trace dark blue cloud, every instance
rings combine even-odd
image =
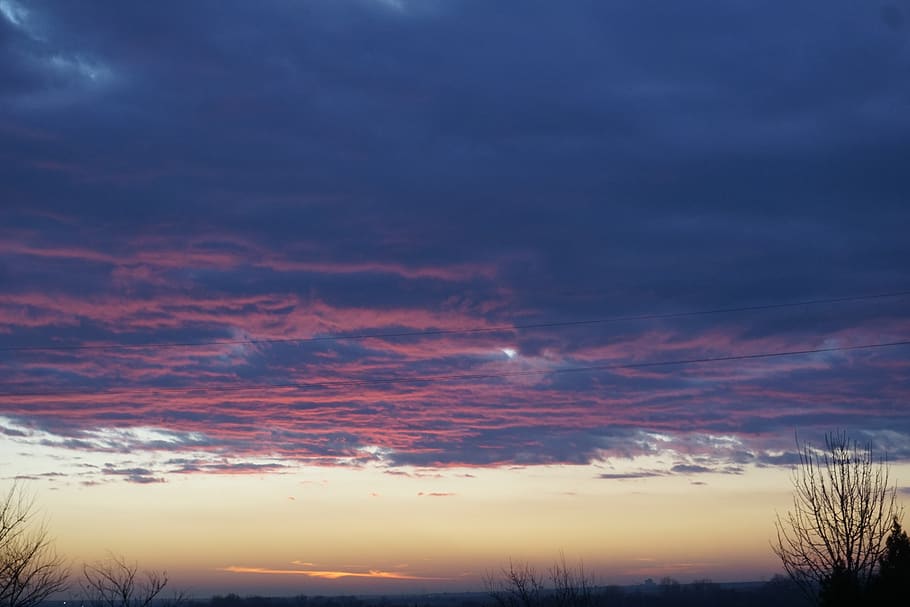
[[[634,479],[649,478],[663,475],[663,473],[648,471],[642,472],[620,473],[606,473],[600,474],[598,478],[608,480],[625,480]]]
[[[388,1],[72,3],[4,1],[0,6],[0,345],[179,342],[430,330],[745,306],[905,289],[910,283],[910,205],[910,131],[907,3],[801,2],[775,7],[759,2],[580,2]],[[902,339],[907,337],[906,297],[787,309],[442,338],[419,337],[312,344],[85,353],[0,351],[0,362],[11,390],[137,388],[118,404],[87,399],[88,425],[213,426],[210,447],[247,449],[263,424],[281,425],[272,438],[280,451],[329,458],[358,458],[357,446],[376,443],[371,428],[397,428],[393,464],[585,462],[605,453],[642,453],[634,432],[729,433],[753,437],[756,442],[703,467],[788,463],[791,429],[833,424],[899,433],[889,444],[902,454],[908,431],[906,353],[816,359],[754,370],[701,367],[546,375],[546,370]],[[461,374],[494,374],[463,388],[387,384],[325,402],[306,394],[251,419],[248,398],[224,397],[217,408],[165,402],[140,390],[242,382],[262,385]],[[61,413],[74,404],[0,402],[0,413],[60,432],[77,448],[93,448]],[[523,387],[500,377],[503,347],[543,374]],[[319,437],[296,431],[295,420],[318,405],[325,408]],[[572,406],[585,423],[554,419],[558,406]],[[497,408],[515,417],[510,425],[493,413]]]
[[[102,470],[103,475],[107,475],[123,477],[126,482],[138,484],[149,484],[166,482],[163,478],[154,476],[154,472],[148,469],[139,467],[133,468],[118,468],[108,463]]]

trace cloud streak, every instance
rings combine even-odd
[[[289,576],[302,576],[321,579],[333,580],[347,578],[362,578],[392,580],[412,580],[441,581],[450,580],[451,578],[420,576],[396,572],[376,570],[370,570],[365,572],[347,571],[318,570],[284,569],[236,566],[231,565],[220,570],[232,573]]]

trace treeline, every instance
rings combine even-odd
[[[702,581],[684,584],[668,578],[659,582],[632,586],[592,586],[589,593],[577,607],[804,607],[805,600],[798,588],[789,579],[777,577],[765,583],[728,585]],[[501,604],[500,599],[487,593],[447,593],[443,594],[371,597],[367,596],[308,596],[282,597],[240,596],[233,594],[212,597],[209,601],[198,601],[198,607],[493,607]],[[542,589],[538,595],[526,597],[531,603],[523,606],[520,597],[513,603],[506,598],[507,603],[519,607],[566,607],[565,598],[551,589]]]

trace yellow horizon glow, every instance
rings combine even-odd
[[[667,575],[686,581],[705,577],[724,582],[768,578],[783,571],[771,550],[775,516],[790,509],[792,492],[788,469],[748,467],[742,475],[706,474],[615,480],[597,478],[606,471],[603,464],[502,468],[406,469],[407,476],[376,468],[299,468],[287,474],[253,475],[191,475],[148,486],[117,482],[93,486],[59,483],[55,490],[41,490],[36,496],[59,551],[77,563],[104,559],[110,552],[138,562],[142,569],[168,570],[175,588],[188,588],[197,595],[258,590],[278,594],[318,593],[480,590],[484,573],[498,570],[511,559],[528,563],[544,571],[563,553],[569,563],[582,562],[601,584],[634,583]],[[907,479],[910,466],[892,466],[892,478]],[[611,467],[650,465],[647,461],[610,463]]]

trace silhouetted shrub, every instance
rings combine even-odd
[[[895,605],[902,604],[910,600],[910,539],[902,528],[899,521],[896,517],[892,523],[892,530],[886,541],[886,550],[880,561],[878,575],[874,580],[872,593],[876,604],[887,605]]]

